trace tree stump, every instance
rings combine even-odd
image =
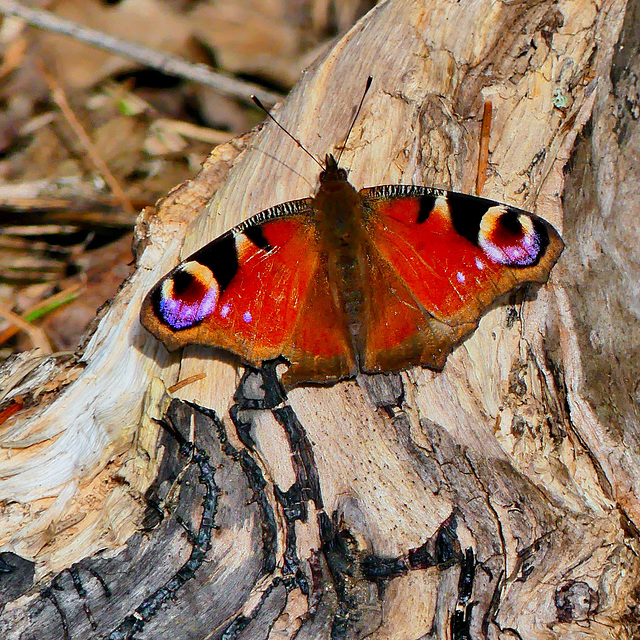
[[[214,151],[200,173],[139,218],[137,270],[97,321],[93,333],[76,357],[43,357],[30,352],[4,364],[0,409],[20,403],[22,409],[3,425],[0,494],[3,503],[0,593],[5,604],[0,623],[4,638],[222,638],[226,639],[417,638],[638,638],[639,548],[638,344],[638,162],[638,2],[425,3],[414,0],[388,0],[375,8],[311,67],[276,115],[319,158],[341,145],[369,75],[375,80],[341,159],[356,187],[403,182],[473,192],[484,103],[492,102],[489,170],[482,195],[536,212],[562,230],[567,248],[547,287],[518,294],[485,316],[475,334],[453,353],[442,373],[417,368],[399,375],[364,376],[328,387],[301,387],[284,396],[276,383],[277,367],[245,372],[234,357],[197,346],[171,355],[139,326],[138,313],[144,295],[177,261],[241,220],[274,204],[311,194],[319,169],[272,122]]]

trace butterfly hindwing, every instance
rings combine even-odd
[[[537,216],[490,200],[425,187],[397,185],[363,189],[364,219],[371,262],[365,299],[366,350],[362,357],[364,371],[381,371],[406,368],[410,364],[442,368],[447,356],[458,342],[475,328],[482,314],[501,296],[528,282],[546,282],[550,270],[562,251],[563,243],[553,227]]]
[[[363,331],[366,338],[360,357],[362,369],[367,372],[382,372],[397,371],[409,366],[422,365],[437,369],[442,368],[451,343],[458,341],[464,334],[466,326],[449,327],[426,312],[399,272],[392,267],[381,254],[376,246],[371,245],[368,252],[369,257],[364,279],[365,294],[363,304]]]
[[[288,374],[296,377],[298,367],[307,379],[313,370],[322,380],[348,376],[355,367],[343,325],[332,301],[326,270],[326,262],[322,257],[312,218],[312,199],[304,199],[283,204],[258,214],[207,245],[185,260],[159,282],[145,299],[141,314],[142,324],[171,349],[191,344],[201,344],[219,347],[236,353],[246,362],[255,366],[282,355],[292,363]],[[322,318],[322,330],[310,329],[305,319],[310,315],[318,319]]]

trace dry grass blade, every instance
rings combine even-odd
[[[53,350],[45,333],[41,328],[33,326],[32,324],[8,309],[0,305],[0,315],[6,319],[21,330],[28,334],[33,344],[34,348],[39,348],[46,354],[52,354]]]
[[[82,289],[82,285],[74,285],[56,294],[45,300],[22,316],[12,315],[21,319],[31,329],[38,329],[31,324],[32,323],[57,309],[73,301],[79,296]],[[24,328],[21,324],[13,323],[14,324],[0,333],[0,346],[8,340],[16,334],[20,330]]]
[[[133,206],[116,179],[94,145],[80,122],[73,112],[69,104],[64,91],[50,73],[46,72],[43,67],[42,72],[44,77],[51,90],[52,97],[54,101],[58,106],[69,124],[73,130],[92,163],[95,167],[102,175],[112,192],[120,202],[127,213],[134,215],[135,212]]]
[[[167,390],[170,394],[172,394],[181,389],[193,383],[206,378],[206,373],[200,373],[188,377],[169,387]]]

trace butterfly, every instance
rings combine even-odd
[[[190,344],[200,344],[229,350],[250,366],[259,367],[265,361],[283,357],[290,365],[281,378],[286,389],[309,383],[326,384],[353,377],[358,373],[396,372],[418,365],[441,371],[451,351],[476,328],[482,315],[499,299],[527,283],[545,283],[564,246],[559,234],[548,222],[528,212],[490,200],[424,186],[386,185],[355,190],[334,155],[328,154],[315,196],[283,203],[256,214],[200,249],[167,274],[148,294],[141,309],[141,323],[171,350]]]

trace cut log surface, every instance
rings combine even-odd
[[[139,305],[153,284],[182,258],[242,220],[277,203],[311,195],[317,186],[318,166],[272,123],[214,150],[198,176],[177,188],[138,222],[138,268],[100,318],[79,356],[61,358],[24,354],[0,370],[1,407],[19,397],[24,408],[3,425],[0,466],[2,638],[156,638],[295,639],[638,638],[639,628],[640,435],[638,426],[639,288],[638,161],[639,3],[568,1],[510,3],[389,0],[378,5],[312,67],[276,112],[282,123],[321,159],[341,145],[369,75],[375,79],[341,160],[353,185],[420,184],[473,193],[484,102],[493,102],[488,173],[482,195],[538,213],[562,231],[567,247],[547,286],[514,297],[484,316],[477,331],[451,355],[442,373],[417,368],[397,375],[365,376],[328,387],[300,387],[282,396],[273,367],[247,374],[233,356],[197,346],[171,355],[138,324]],[[167,387],[195,376],[170,397]]]

